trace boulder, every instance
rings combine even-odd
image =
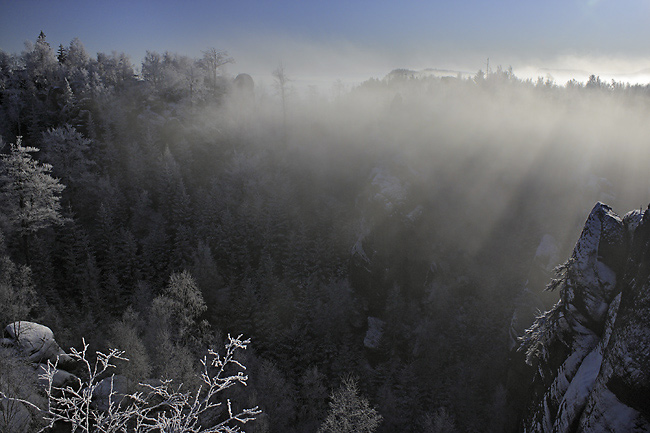
[[[111,404],[119,405],[122,401],[128,392],[129,382],[125,376],[121,375],[112,375],[101,380],[93,390],[93,405],[99,410],[104,411],[108,411]]]
[[[254,94],[254,80],[249,74],[245,73],[239,73],[233,81],[234,88],[236,92],[243,96],[252,97]]]
[[[74,375],[66,371],[58,369],[54,369],[54,374],[53,378],[52,385],[57,388],[62,388],[69,385],[74,387],[74,385],[78,385],[80,382],[78,378]],[[45,364],[38,364],[36,369],[38,376],[38,384],[45,388],[47,385],[47,380],[44,376],[46,375],[48,366]]]
[[[23,321],[17,321],[6,326],[4,330],[5,336],[13,342],[14,346],[22,352],[31,362],[38,363],[44,363],[48,361],[54,363],[58,361],[61,363],[72,363],[73,361],[58,345],[50,328],[33,322]]]
[[[32,418],[28,410],[23,403],[18,402],[0,397],[0,431],[4,432],[21,433],[29,433],[32,420]]]

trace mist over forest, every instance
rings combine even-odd
[[[118,52],[88,54],[79,38],[59,48],[42,34],[20,54],[0,53],[0,324],[29,320],[49,327],[63,350],[89,343],[88,353],[122,348],[131,361],[118,363],[114,373],[127,377],[129,393],[144,379],[165,378],[194,386],[206,349],[223,347],[229,333],[251,339],[239,362],[247,367],[248,385],[223,392],[239,408],[258,406],[262,413],[240,427],[247,432],[338,432],[328,422],[346,394],[365,411],[367,432],[431,432],[518,431],[518,409],[507,395],[513,348],[538,314],[549,309],[560,299],[557,292],[544,291],[557,266],[569,259],[591,209],[601,200],[620,214],[649,205],[650,85],[603,82],[597,76],[585,77],[586,82],[518,79],[506,66],[478,72],[473,76],[423,76],[401,69],[351,87],[332,82],[332,88],[297,93],[290,68],[270,64],[275,81],[262,87],[245,73],[235,77],[223,72],[232,59],[227,52],[210,48],[198,59],[174,53],[149,52],[141,62]],[[2,346],[0,369],[8,379],[0,384],[0,392],[43,404],[36,381],[24,380],[30,368]],[[43,425],[35,415],[24,431]]]

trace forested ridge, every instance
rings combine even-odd
[[[554,266],[568,256],[589,210],[597,200],[607,200],[613,207],[634,208],[648,201],[648,111],[650,87],[601,82],[597,77],[559,87],[550,80],[522,80],[503,68],[470,78],[413,77],[403,70],[329,96],[292,94],[284,69],[277,69],[273,87],[233,80],[222,68],[233,61],[226,52],[210,48],[197,60],[180,54],[148,52],[139,69],[122,53],[89,55],[78,38],[54,50],[43,33],[19,55],[0,52],[0,111],[1,161],[0,324],[27,319],[50,327],[62,348],[78,347],[84,337],[92,352],[118,347],[132,360],[117,367],[129,379],[168,378],[195,384],[200,359],[210,347],[222,347],[228,333],[252,339],[241,361],[250,377],[247,388],[232,391],[232,400],[243,407],[259,406],[262,412],[244,431],[317,432],[343,389],[352,390],[382,417],[376,432],[502,431],[511,416],[505,390],[514,311],[524,303],[532,308],[549,308],[558,296],[540,293]],[[553,254],[540,250],[542,239],[552,239]],[[521,293],[534,291],[534,303]]]

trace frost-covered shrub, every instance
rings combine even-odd
[[[260,412],[257,407],[236,410],[229,399],[223,400],[223,391],[237,384],[246,385],[248,378],[244,373],[245,367],[235,359],[235,352],[239,349],[245,349],[251,340],[228,337],[223,356],[211,349],[201,361],[202,369],[200,373],[201,385],[194,389],[185,389],[183,384],[176,384],[169,380],[142,382],[138,391],[131,393],[123,393],[121,383],[125,378],[110,374],[117,361],[127,361],[122,350],[111,349],[107,353],[97,352],[95,362],[91,361],[87,352],[88,345],[84,342],[82,351],[72,348],[70,355],[81,367],[82,371],[74,384],[60,387],[53,385],[57,365],[50,362],[41,377],[45,382],[46,403],[42,407],[22,398],[4,394],[5,400],[25,404],[30,410],[38,412],[47,425],[40,432],[61,423],[70,425],[73,432],[100,433],[124,432],[135,433],[159,432],[212,433],[231,433],[241,431],[241,425],[253,420]]]

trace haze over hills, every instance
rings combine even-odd
[[[583,69],[558,68],[536,67],[522,67],[520,68],[513,68],[512,71],[518,78],[536,80],[541,77],[543,80],[551,79],[558,85],[565,85],[567,81],[573,80],[584,83],[593,75],[600,77],[602,81],[610,82],[613,80],[622,84],[645,84],[650,83],[650,68],[641,69],[634,72],[608,71],[591,71]],[[386,75],[387,78],[399,76],[406,78],[449,77],[455,78],[459,77],[467,79],[475,76],[477,71],[432,68],[426,68],[417,70],[405,69],[395,69]],[[492,65],[489,72],[494,72],[498,70],[509,70],[510,67],[505,67]],[[486,67],[481,70],[485,71]]]
[[[428,67],[420,69],[396,68],[385,74],[382,70],[374,77],[358,75],[352,76],[341,76],[336,79],[329,75],[310,77],[292,77],[292,84],[301,96],[312,94],[319,94],[325,96],[330,96],[334,88],[342,86],[348,89],[361,84],[370,77],[378,79],[409,78],[420,79],[429,77],[470,79],[476,76],[479,70],[437,68]],[[490,73],[511,70],[514,75],[521,79],[536,81],[541,78],[544,82],[550,80],[556,85],[563,86],[570,81],[586,83],[592,75],[607,83],[616,82],[622,85],[645,85],[650,83],[650,67],[631,72],[594,69],[580,69],[526,66],[511,69],[510,66],[495,65],[490,64]],[[265,84],[273,80],[271,74],[258,74]],[[480,71],[485,72],[487,62]]]

